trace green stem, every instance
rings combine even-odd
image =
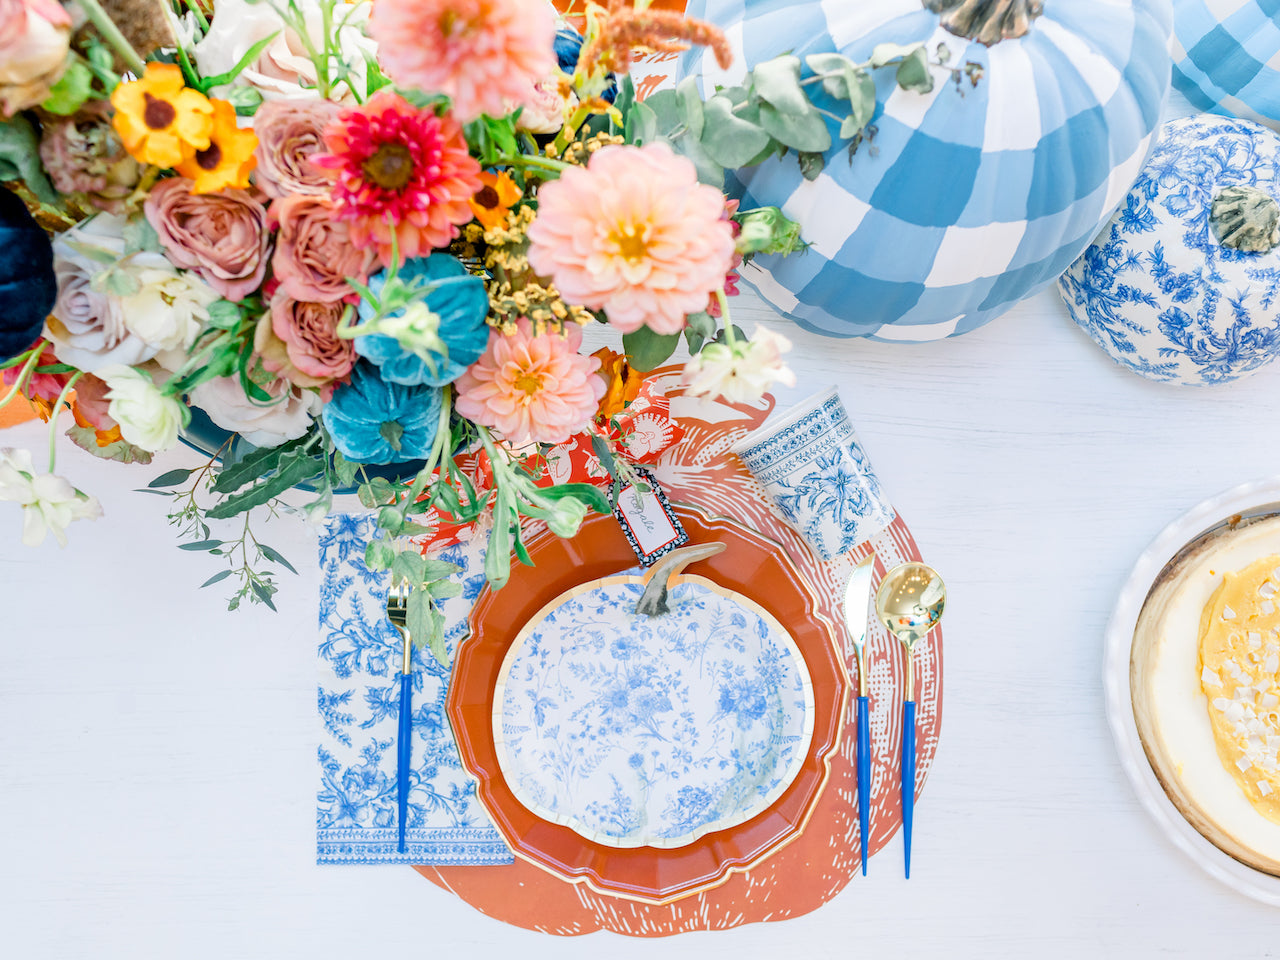
[[[57,417],[76,382],[84,375],[83,371],[78,371],[69,378],[53,406],[49,421],[49,467],[48,471],[51,475],[55,470],[56,458]]]
[[[185,5],[195,17],[203,32],[207,33],[209,29],[210,25],[209,21],[200,6],[197,0],[185,0]]]
[[[521,154],[513,156],[497,158],[494,165],[518,166],[539,168],[559,174],[574,165],[566,162],[544,157]]]
[[[9,404],[25,387],[43,352],[44,343],[40,343],[33,349],[10,389],[0,401],[0,410]]]
[[[569,143],[576,135],[577,130],[591,114],[590,109],[580,106],[562,127],[553,143],[556,153],[562,153]]]
[[[128,67],[140,79],[145,72],[145,63],[97,0],[78,0],[80,7],[105,41],[114,49]]]
[[[732,347],[737,341],[735,330],[731,319],[727,296],[725,294],[723,288],[715,290],[715,296],[721,312],[721,319],[724,325],[725,337],[725,342]]]

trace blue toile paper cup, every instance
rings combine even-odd
[[[814,552],[824,560],[832,560],[871,538],[894,521],[895,515],[858,440],[841,399],[833,386],[782,414],[736,442],[731,449],[744,462],[784,518],[801,533]]]

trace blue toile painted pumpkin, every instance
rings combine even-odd
[[[728,187],[747,207],[775,205],[800,223],[808,251],[788,257],[758,256],[742,275],[767,301],[805,328],[827,335],[898,341],[930,340],[968,332],[1051,283],[1088,244],[1124,195],[1147,155],[1168,82],[1169,0],[989,0],[887,0],[835,3],[818,0],[689,0],[688,13],[722,26],[739,59],[727,73],[700,49],[684,55],[681,72],[703,76],[704,95],[716,84],[738,84],[749,67],[788,51],[800,57],[834,50],[861,64],[878,44],[925,42],[931,54],[945,44],[953,68],[975,63],[981,79],[954,83],[936,69],[934,89],[926,95],[897,89],[892,71],[878,71],[874,138],[849,158],[831,121],[834,145],[817,180],[805,181],[793,154],[730,175]],[[819,90],[814,103],[840,112]]]
[[[41,333],[45,319],[55,303],[57,292],[51,243],[46,233],[35,221],[21,200],[10,191],[0,188],[0,361],[10,359],[30,347]]]
[[[1250,121],[1205,114],[1168,120],[1149,161],[1118,211],[1095,241],[1059,280],[1059,289],[1073,318],[1118,364],[1147,378],[1193,385],[1224,383],[1254,370],[1280,354],[1280,174],[1280,135]]]
[[[1174,0],[1172,84],[1199,110],[1254,120],[1280,130],[1280,3],[1275,0]]]

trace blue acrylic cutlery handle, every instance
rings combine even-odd
[[[905,877],[910,878],[912,829],[916,765],[916,727],[915,723],[916,703],[912,699],[903,702],[903,724],[901,782]]]
[[[412,674],[402,673],[400,677],[400,699],[397,750],[398,850],[401,854],[406,852],[406,833],[409,785],[412,711]]]
[[[870,791],[871,769],[870,758],[869,703],[868,697],[860,696],[856,700],[857,753],[857,786],[862,875],[866,877],[869,839]]]

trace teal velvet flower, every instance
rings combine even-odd
[[[353,369],[349,383],[337,387],[330,401],[323,407],[322,418],[339,451],[349,460],[362,463],[379,464],[424,459],[429,456],[437,432],[442,400],[442,389],[428,385],[407,386],[388,382],[380,378],[378,368],[360,361]]]
[[[485,321],[489,306],[483,279],[470,275],[458,260],[438,251],[425,259],[408,259],[398,272],[399,278],[407,282],[422,279],[430,281],[459,278],[436,289],[425,298],[425,307],[440,317],[438,334],[448,348],[447,359],[434,352],[435,369],[413,351],[404,349],[396,338],[386,334],[372,334],[356,338],[354,344],[356,352],[378,366],[383,380],[404,385],[428,384],[442,386],[453,381],[485,351],[489,336],[489,329]],[[381,295],[386,279],[385,270],[370,277],[368,286],[375,295]],[[361,323],[373,318],[374,309],[363,300],[358,308]],[[399,316],[404,311],[398,311],[390,316]]]

